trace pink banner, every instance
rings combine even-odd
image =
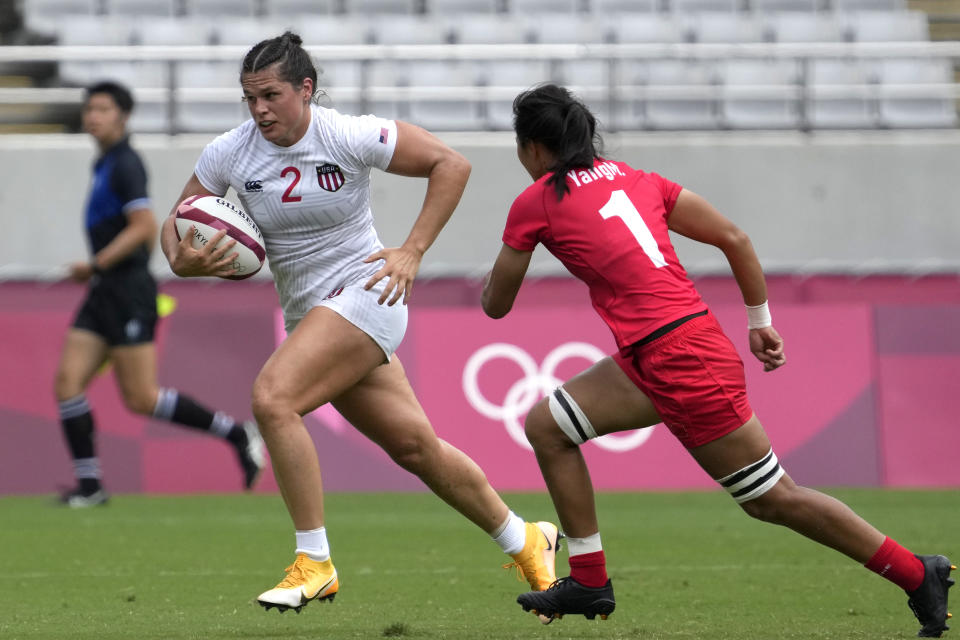
[[[955,385],[960,376],[960,300],[956,278],[935,277],[919,280],[886,276],[866,279],[770,277],[774,324],[786,340],[787,366],[767,374],[747,351],[744,311],[733,279],[709,278],[697,284],[745,361],[749,397],[787,471],[800,483],[815,486],[960,486],[960,465],[952,464],[943,452],[960,450],[960,398]],[[611,335],[589,306],[584,286],[565,278],[526,283],[516,308],[505,320],[488,320],[476,306],[478,283],[456,279],[419,283],[408,333],[399,353],[413,385],[438,434],[475,458],[499,490],[541,490],[543,486],[534,457],[522,434],[523,417],[537,399],[614,349]],[[48,492],[73,480],[51,387],[62,341],[83,291],[77,286],[0,283],[0,494]],[[246,420],[250,413],[250,388],[262,364],[283,337],[271,283],[218,283],[179,281],[162,287],[179,302],[176,312],[161,322],[158,341],[159,383],[186,392],[202,404]],[[87,393],[96,420],[98,449],[109,491],[196,492],[238,490],[241,481],[232,450],[214,437],[127,412],[109,372],[94,381]],[[605,438],[583,446],[597,487],[603,489],[664,489],[709,488],[715,486],[662,425]],[[419,480],[395,466],[381,450],[361,436],[332,409],[326,406],[305,419],[321,460],[325,486],[331,490],[423,490]],[[267,473],[258,491],[275,491],[272,474]]]
[[[417,362],[415,388],[438,433],[473,457],[498,487],[526,490],[543,488],[539,472],[522,430],[523,418],[532,405],[555,387],[614,350],[611,334],[587,305],[581,308],[547,307],[514,310],[506,319],[493,321],[470,309],[425,309],[413,314],[412,358]],[[790,337],[790,366],[766,375],[751,355],[744,356],[752,406],[767,427],[778,454],[783,460],[831,424],[831,419],[853,402],[871,384],[872,352],[868,308],[862,305],[836,306],[814,309],[791,305],[777,307],[777,327]],[[662,424],[654,427],[607,436],[584,446],[596,487],[616,490],[640,486],[653,488],[706,487],[713,484]],[[719,305],[714,311],[743,354],[747,354],[744,312],[742,306]],[[830,330],[817,330],[818,318],[831,317]]]

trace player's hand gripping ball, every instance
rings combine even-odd
[[[176,211],[175,227],[178,240],[190,232],[190,226],[194,227],[192,245],[194,249],[201,249],[221,229],[228,231],[218,244],[218,247],[232,240],[236,240],[233,250],[237,255],[232,266],[236,269],[236,273],[225,277],[229,279],[240,280],[251,277],[261,269],[266,256],[263,237],[256,223],[242,210],[235,204],[223,198],[214,196],[192,196],[181,202]]]

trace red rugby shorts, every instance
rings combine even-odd
[[[754,415],[748,401],[742,360],[716,320],[712,313],[693,319],[647,344],[628,346],[613,355],[614,360],[653,403],[664,423],[686,448],[701,446],[733,431],[748,421]]]

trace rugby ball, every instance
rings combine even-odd
[[[232,239],[237,241],[232,250],[238,254],[234,261],[235,274],[223,277],[228,279],[239,280],[251,277],[261,269],[266,255],[262,234],[253,219],[235,204],[221,197],[196,195],[189,197],[178,205],[175,216],[175,225],[178,241],[190,232],[190,226],[194,227],[192,243],[193,248],[200,249],[220,230],[224,228],[227,232],[218,245],[222,245]]]

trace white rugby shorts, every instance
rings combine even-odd
[[[369,335],[384,352],[388,362],[399,346],[404,336],[408,320],[408,310],[406,305],[399,301],[392,306],[378,304],[378,300],[390,278],[383,278],[370,290],[363,289],[368,278],[364,278],[330,292],[316,305],[329,308]],[[303,316],[293,318],[285,316],[285,328],[288,334],[295,328]]]

